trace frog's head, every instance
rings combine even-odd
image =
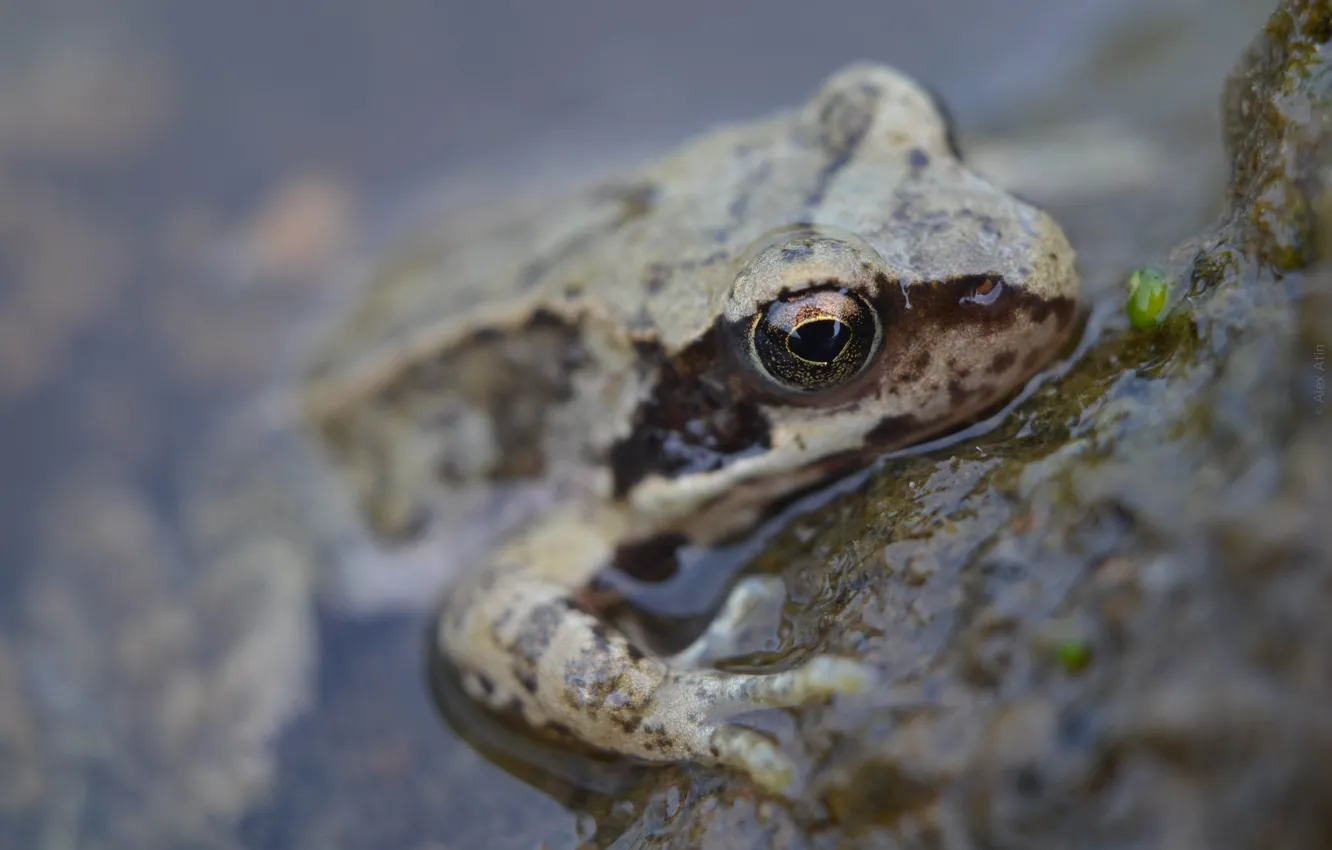
[[[741,450],[708,468],[645,479],[629,496],[644,513],[674,523],[689,539],[704,542],[722,539],[747,527],[777,500],[848,470],[876,455],[941,434],[978,417],[1018,391],[1056,353],[1074,325],[1077,282],[1070,251],[1061,231],[1046,216],[1004,195],[1002,203],[1031,213],[1025,237],[990,253],[968,251],[929,255],[898,240],[896,257],[862,237],[835,227],[800,224],[771,233],[754,245],[743,260],[716,326],[716,355],[710,382],[727,386],[727,423],[748,422],[748,442]]]
[[[744,529],[778,500],[862,464],[878,454],[944,434],[982,415],[1013,395],[1055,355],[1075,324],[1078,285],[1073,251],[1062,231],[1046,214],[997,187],[962,164],[938,102],[917,84],[885,67],[859,63],[832,76],[774,139],[767,155],[777,174],[742,207],[755,227],[747,247],[737,246],[728,289],[720,299],[712,340],[674,360],[636,420],[635,433],[612,458],[617,488],[649,526],[701,542],[715,541]]]

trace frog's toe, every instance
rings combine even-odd
[[[725,725],[717,728],[711,737],[712,751],[718,764],[734,768],[749,776],[752,780],[769,792],[781,796],[787,796],[794,787],[797,773],[795,764],[781,749],[777,743],[755,730],[733,725]]]
[[[791,708],[836,695],[859,692],[871,689],[877,679],[873,669],[855,660],[819,654],[791,669],[779,672],[741,673],[699,668],[671,670],[655,698],[659,706],[671,706],[673,710],[693,710],[710,712],[715,716],[730,716],[758,708]]]
[[[819,654],[790,670],[778,673],[753,675],[746,680],[744,690],[746,700],[756,705],[775,707],[791,707],[815,700],[841,694],[862,692],[871,689],[878,679],[872,667],[851,659]]]

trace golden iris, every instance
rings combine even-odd
[[[777,299],[756,315],[750,330],[749,355],[760,372],[785,389],[805,393],[827,390],[844,384],[859,374],[870,361],[880,346],[881,329],[877,314],[864,298],[846,289],[828,288],[806,291]]]

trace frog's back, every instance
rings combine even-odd
[[[673,161],[694,162],[694,173],[672,175],[689,183],[710,182],[706,191],[691,192],[683,185],[668,185],[651,167],[603,180],[589,188],[553,197],[517,199],[486,210],[455,209],[417,228],[392,248],[372,271],[341,325],[318,347],[309,373],[317,393],[342,398],[359,395],[357,388],[377,384],[403,364],[452,349],[484,329],[512,333],[543,311],[571,318],[589,310],[608,311],[607,318],[621,326],[653,326],[647,303],[682,264],[698,267],[729,257],[712,232],[700,239],[703,222],[717,219],[702,207],[727,193],[714,181],[727,179],[710,155],[719,142],[714,135],[695,144]],[[693,288],[694,297],[677,299],[674,313],[692,328],[709,321],[730,282],[722,273],[713,288]]]
[[[947,133],[924,92],[892,70],[863,64],[843,70],[798,112],[714,131],[641,168],[553,199],[524,200],[491,211],[459,210],[420,229],[373,273],[345,324],[329,337],[313,359],[311,401],[316,410],[350,404],[410,362],[439,356],[480,331],[515,332],[540,313],[576,320],[596,314],[673,354],[703,334],[719,313],[747,247],[768,230],[815,219],[861,233],[883,228],[887,217],[885,201],[913,171],[905,148],[935,147],[922,155],[947,155]],[[864,190],[846,191],[852,159],[862,169],[869,164],[874,174],[861,176]],[[867,147],[882,149],[882,157],[865,157]]]

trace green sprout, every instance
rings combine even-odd
[[[1128,278],[1129,295],[1127,306],[1128,315],[1134,328],[1140,331],[1145,331],[1156,327],[1162,317],[1170,284],[1159,270],[1145,268],[1134,271]]]
[[[1059,663],[1067,673],[1076,674],[1085,670],[1090,663],[1092,653],[1090,645],[1086,641],[1074,640],[1065,640],[1057,643],[1054,648],[1054,654]]]

